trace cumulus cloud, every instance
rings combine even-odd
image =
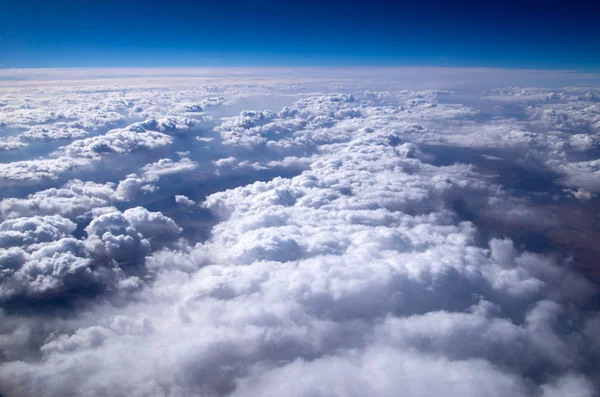
[[[94,218],[85,229],[88,237],[80,239],[74,237],[75,223],[58,215],[14,218],[0,223],[0,262],[1,266],[0,301],[10,301],[16,299],[52,299],[63,295],[67,297],[74,294],[97,293],[105,288],[114,289],[138,285],[137,277],[126,277],[139,271],[131,271],[125,267],[143,266],[144,255],[151,251],[153,244],[157,248],[177,238],[181,230],[171,219],[158,212],[151,212],[137,206],[122,213],[115,209],[94,212]]]
[[[172,220],[161,213],[151,212],[141,207],[134,207],[122,213],[118,211],[109,211],[92,220],[85,230],[88,235],[86,243],[91,251],[102,257],[107,257],[133,266],[142,261],[145,255],[151,251],[152,243],[160,245],[173,240],[178,236],[181,230]]]
[[[130,87],[126,90],[106,87],[85,94],[81,88],[52,88],[53,92],[78,104],[70,111],[56,102],[28,102],[18,96],[7,101],[3,121],[25,131],[62,122],[81,123],[87,135],[67,137],[73,141],[42,156],[0,164],[2,181],[31,181],[27,188],[13,190],[0,204],[0,393],[4,396],[112,395],[117,396],[267,396],[271,395],[384,396],[594,396],[600,386],[596,365],[600,349],[597,280],[562,242],[540,250],[539,240],[555,242],[553,231],[584,227],[557,215],[596,208],[596,114],[592,87],[553,89],[530,86],[539,81],[536,74],[521,72],[528,86],[469,87],[469,99],[443,82],[435,89],[404,89],[399,77],[384,69],[369,84],[362,79],[301,80],[202,87],[195,80],[185,88]],[[102,114],[118,114],[125,126],[90,120],[95,101],[105,95],[96,110]],[[465,82],[484,71],[444,71],[443,75]],[[279,103],[229,114],[239,103]],[[55,185],[30,191],[42,179]],[[44,302],[60,306],[61,310],[39,309]],[[77,176],[65,181],[59,178],[68,171]],[[522,238],[537,233],[538,240]]]
[[[19,138],[26,140],[38,141],[36,140],[48,141],[63,140],[80,138],[89,135],[87,131],[83,129],[74,127],[51,127],[37,126],[27,131],[20,134]]]
[[[117,197],[121,198],[125,200],[133,200],[137,199],[143,195],[147,193],[152,192],[156,190],[156,186],[149,183],[145,178],[141,178],[134,174],[128,174],[126,178],[119,182],[115,191]]]
[[[86,167],[89,163],[82,159],[70,157],[53,158],[19,161],[4,163],[0,163],[0,185],[25,184],[33,184],[58,179],[61,174]]]
[[[184,195],[176,195],[175,198],[176,203],[186,206],[191,206],[196,204],[197,203],[193,200]]]
[[[89,181],[85,182],[76,179],[68,182],[60,188],[51,188],[46,190],[42,190],[29,195],[25,198],[6,198],[0,202],[0,208],[1,218],[5,219],[19,217],[35,215],[48,215],[57,214],[70,219],[75,219],[96,207],[102,207],[108,205],[113,199],[115,193],[114,188],[114,184],[110,183],[100,184]]]
[[[105,207],[118,202],[138,199],[144,194],[153,192],[158,188],[154,185],[150,184],[147,178],[141,178],[134,174],[130,174],[117,183],[110,182],[98,183],[76,179],[70,180],[62,186],[39,191],[22,198],[6,198],[0,201],[0,219],[6,219],[36,215],[50,215],[57,214],[72,220],[80,220],[90,217],[94,209]]]
[[[183,131],[188,130],[200,124],[202,120],[192,119],[188,117],[182,117],[180,116],[176,117],[172,116],[160,119],[149,119],[142,122],[135,123],[129,126],[128,130],[136,132],[158,131],[171,134],[180,133]],[[190,105],[183,105],[183,112],[189,112]],[[201,108],[196,107],[192,112],[201,112]]]
[[[563,162],[560,163],[555,161],[550,162],[556,169],[564,175],[564,182],[567,186],[576,187],[584,190],[590,190],[594,192],[600,192],[600,160],[590,160],[592,161],[570,162],[567,163]]]
[[[162,176],[190,171],[194,170],[198,165],[197,163],[187,158],[183,158],[177,162],[170,159],[162,159],[154,163],[145,165],[142,169],[144,177],[145,177],[151,180],[159,178]]]
[[[6,138],[0,138],[0,152],[14,150],[16,150],[27,146],[27,144],[13,137],[10,137]]]
[[[61,152],[70,157],[97,158],[105,154],[125,154],[142,148],[151,149],[171,144],[173,139],[165,134],[155,131],[148,131],[138,132],[137,129],[128,128],[112,130],[103,135],[95,137],[75,141],[63,148]]]
[[[97,278],[103,278],[101,269],[92,270],[90,258],[83,242],[71,237],[71,233],[75,230],[76,225],[67,219],[57,215],[43,217],[19,218],[6,221],[0,224],[0,255],[2,266],[0,294],[0,300],[12,299],[22,297],[50,298],[54,294],[74,289],[84,289],[97,282]]]

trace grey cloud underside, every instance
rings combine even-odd
[[[348,76],[315,80],[275,78],[212,84],[176,80],[171,84],[90,82],[21,86],[1,97],[0,118],[5,141],[17,145],[0,165],[0,239],[0,395],[5,396],[366,396],[595,396],[600,384],[600,314],[596,306],[598,273],[584,258],[598,259],[593,232],[600,190],[598,88],[532,88],[537,76],[523,71],[524,86],[484,89],[440,83],[439,89],[403,90],[401,80],[383,84],[373,76],[373,86]]]

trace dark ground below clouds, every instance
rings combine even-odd
[[[485,244],[492,237],[510,237],[518,248],[533,252],[557,255],[579,271],[600,287],[600,198],[596,197],[586,201],[580,201],[564,190],[565,186],[559,184],[560,176],[538,163],[525,153],[509,152],[497,149],[478,149],[459,147],[435,146],[422,146],[423,153],[434,156],[433,164],[440,166],[461,163],[474,165],[476,171],[490,178],[490,182],[499,184],[513,197],[525,200],[526,205],[540,214],[540,221],[525,219],[503,221],[492,215],[486,209],[481,198],[461,197],[454,201],[453,208],[462,218],[473,222],[482,233],[481,242]]]

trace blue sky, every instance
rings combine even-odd
[[[250,1],[246,0],[204,1],[80,1],[0,0],[0,67],[210,66],[281,65],[400,65],[479,66],[600,70],[600,29],[596,28],[600,6],[582,1],[447,1],[435,0],[415,2],[395,1]]]

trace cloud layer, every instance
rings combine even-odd
[[[598,88],[587,86],[550,87],[540,83],[545,72],[509,75],[524,80],[523,87],[507,86],[480,71],[461,71],[459,83],[474,73],[486,83],[484,88],[442,81],[436,89],[403,89],[401,75],[371,72],[374,82],[345,75],[273,77],[240,78],[205,86],[183,80],[164,89],[146,79],[124,87],[108,80],[98,84],[65,82],[29,87],[20,81],[1,99],[0,116],[8,156],[0,165],[0,256],[0,395],[5,396],[282,396],[559,396],[593,397],[599,388],[600,320],[595,269],[572,252],[589,248],[572,233],[590,234],[592,229],[579,218],[596,211],[600,189]]]

